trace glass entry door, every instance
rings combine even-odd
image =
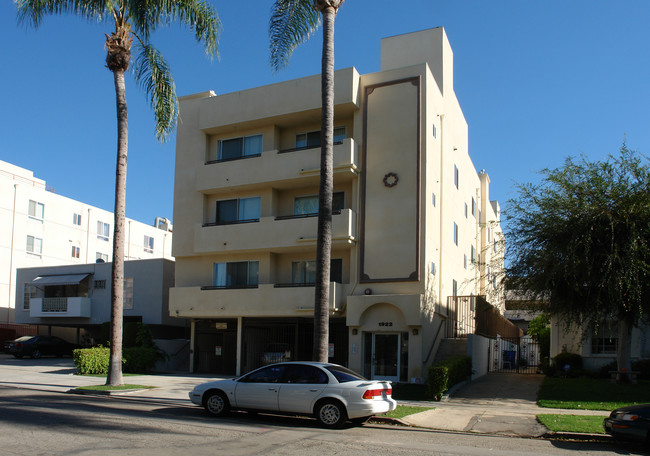
[[[372,379],[382,380],[399,381],[400,363],[399,351],[400,345],[400,335],[391,333],[374,333],[372,340]]]

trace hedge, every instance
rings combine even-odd
[[[93,348],[73,350],[73,360],[78,370],[79,374],[84,375],[96,374],[107,375],[111,350],[107,347],[93,347]],[[145,373],[150,371],[154,366],[156,362],[162,356],[158,350],[154,347],[128,347],[123,349],[122,357],[123,372],[128,373]]]
[[[456,384],[466,380],[471,374],[472,366],[471,357],[467,356],[460,356],[442,362],[428,368],[427,375],[427,384],[429,396],[436,400],[440,400],[443,394]]]

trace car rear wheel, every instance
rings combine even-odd
[[[206,398],[204,404],[205,409],[213,416],[221,416],[225,415],[229,411],[230,407],[228,400],[224,393],[220,391],[209,392]]]
[[[32,353],[31,357],[34,359],[39,359],[41,356],[41,352],[37,347]]]
[[[316,408],[316,418],[323,427],[330,428],[339,428],[343,426],[347,419],[347,413],[345,407],[339,401],[331,400],[326,400],[318,404]]]

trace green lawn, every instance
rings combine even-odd
[[[121,390],[142,389],[151,389],[156,387],[151,386],[130,384],[119,385],[121,386],[102,385],[98,385],[82,386],[75,389],[90,391],[117,391]]]
[[[605,434],[602,423],[606,415],[602,416],[568,415],[558,414],[542,414],[537,416],[538,421],[552,432],[567,432],[578,433],[601,434]]]
[[[650,403],[650,381],[641,381],[637,384],[615,384],[606,379],[564,378],[556,378],[546,377],[538,393],[538,405],[549,408],[577,409],[610,411],[622,406],[646,403]]]
[[[392,418],[400,419],[406,416],[434,409],[429,407],[409,406],[400,406],[399,404],[395,410],[386,414],[385,416]]]

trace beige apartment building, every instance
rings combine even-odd
[[[34,176],[34,172],[0,160],[0,323],[14,323],[16,295],[22,296],[24,284],[16,281],[16,269],[33,267],[83,264],[112,261],[113,213],[58,194],[42,179]],[[125,260],[162,258],[171,259],[172,225],[168,219],[158,218],[150,225],[130,219],[126,220]],[[23,310],[23,302],[18,300],[18,310]]]
[[[463,323],[449,308],[455,296],[481,295],[501,310],[505,299],[496,279],[503,269],[502,237],[498,202],[489,200],[489,177],[484,171],[477,172],[468,154],[468,127],[453,89],[453,55],[443,27],[382,39],[380,72],[361,75],[353,67],[335,72],[334,204],[330,301],[330,360],[345,365],[371,378],[399,381],[421,381],[451,323]],[[182,122],[178,124],[175,178],[173,255],[176,259],[175,287],[170,291],[170,314],[191,320],[191,370],[235,375],[272,361],[309,359],[312,352],[317,201],[320,159],[320,74],[220,96],[208,91],[180,99]]]

